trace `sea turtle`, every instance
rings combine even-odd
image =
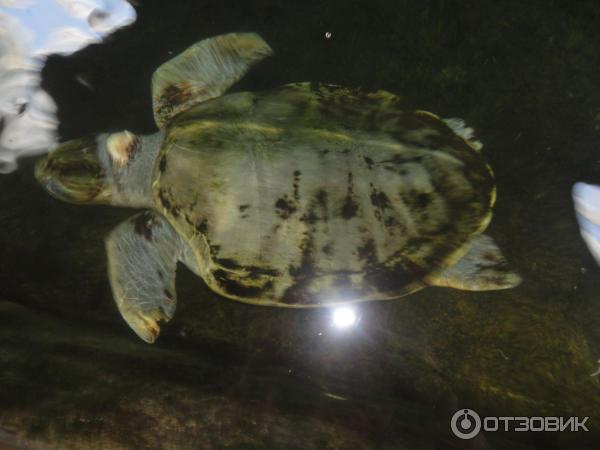
[[[36,165],[36,177],[54,197],[73,203],[99,203],[146,209],[118,226],[106,239],[110,285],[120,313],[142,340],[153,342],[159,334],[158,321],[171,319],[175,310],[175,273],[178,260],[200,276],[213,291],[225,297],[252,304],[285,307],[317,307],[360,301],[398,298],[429,285],[475,290],[503,289],[519,284],[520,277],[509,269],[494,241],[482,233],[490,221],[495,192],[492,172],[479,151],[479,145],[459,120],[444,121],[429,112],[405,110],[399,97],[384,91],[372,92],[319,83],[293,83],[262,92],[223,93],[253,65],[273,53],[266,42],[254,33],[235,33],[202,40],[162,66],[152,76],[153,115],[160,132],[139,137],[126,130],[65,142]]]

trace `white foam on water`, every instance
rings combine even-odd
[[[56,143],[58,122],[56,118],[56,105],[50,96],[40,88],[40,72],[49,54],[71,54],[92,43],[101,42],[104,37],[118,28],[131,24],[136,20],[135,9],[126,0],[0,0],[0,173],[9,173],[17,168],[17,159],[22,156],[39,154],[49,151]]]

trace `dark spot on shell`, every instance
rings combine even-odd
[[[358,209],[358,205],[354,198],[353,187],[353,176],[350,171],[348,174],[348,182],[347,193],[346,198],[341,210],[341,214],[342,218],[348,220],[356,216]]]
[[[357,248],[357,254],[359,259],[366,262],[368,264],[373,265],[377,263],[377,258],[375,246],[373,239],[368,239],[363,246]]]
[[[329,218],[327,204],[327,193],[325,190],[319,189],[321,190],[318,190],[315,196],[316,205],[318,205],[321,209],[321,220],[324,222],[328,222]]]
[[[390,268],[378,264],[369,268],[365,275],[365,281],[370,285],[376,287],[379,292],[386,293],[395,293],[410,292],[415,289],[408,289],[412,284],[421,285],[420,280],[424,277],[426,273],[420,270],[415,270],[409,269],[400,264]]]
[[[369,157],[364,157],[364,160],[368,167],[368,169],[372,169],[374,164],[374,161]]]
[[[396,252],[384,262],[378,262],[375,247],[368,239],[363,246],[358,249],[359,256],[366,262],[365,266],[365,275],[364,279],[367,284],[376,288],[378,292],[384,293],[390,295],[404,295],[419,289],[423,286],[422,280],[429,271],[411,261],[406,255],[406,248]],[[421,238],[414,238],[414,244],[418,246],[427,241]]]
[[[417,250],[424,245],[428,243],[428,239],[421,237],[413,237],[415,238],[411,238],[406,242],[405,249],[408,252],[413,252]]]
[[[312,209],[308,211],[308,213],[303,215],[300,219],[302,221],[307,223],[311,225],[313,225],[318,221],[318,217]]]
[[[391,208],[391,204],[389,199],[386,194],[382,191],[380,191],[373,187],[370,197],[372,205],[379,209],[387,209]]]
[[[243,212],[249,208],[250,208],[250,205],[248,204],[242,204],[244,205],[239,205],[239,211],[242,212]]]
[[[342,219],[343,217],[346,221],[356,216],[356,214],[358,210],[358,205],[351,196],[347,196],[343,206],[342,205],[341,213]]]
[[[320,154],[323,156],[327,155],[330,151],[329,149],[324,149],[320,151]]]
[[[208,223],[207,219],[203,219],[202,221],[196,224],[196,229],[199,233],[206,234],[206,233],[208,229]]]
[[[232,275],[225,270],[221,269],[217,269],[213,273],[214,278],[225,293],[243,298],[253,298],[258,296],[267,290],[272,288],[273,284],[271,280],[267,281],[263,286],[249,286],[242,283],[238,280],[234,279]]]
[[[317,202],[321,207],[326,208],[327,206],[327,192],[321,189],[316,193],[316,198]]]
[[[242,268],[243,267],[234,260],[229,258],[219,258],[221,259],[216,259],[215,262],[221,266],[227,269],[234,270],[238,270]]]
[[[333,255],[332,254],[332,244],[330,243],[322,247],[322,249],[323,253],[329,256]]]
[[[152,228],[155,224],[155,220],[153,215],[149,212],[144,212],[137,216],[134,223],[134,230],[136,234],[143,236],[146,240],[151,241],[153,240]]]
[[[346,148],[342,150],[342,154],[348,154],[352,151],[348,148]]]
[[[286,304],[293,305],[299,305],[308,304],[312,303],[313,299],[307,291],[306,288],[308,284],[307,282],[300,282],[293,285],[286,289],[281,298],[281,301]]]
[[[157,274],[159,278],[161,281],[164,280],[164,275],[162,271],[158,270],[157,269]]]
[[[371,184],[371,192],[370,197],[371,203],[375,209],[374,213],[377,220],[381,221],[383,217],[384,211],[392,208],[390,200],[384,192],[377,189]]]
[[[210,252],[212,257],[215,258],[218,254],[220,250],[221,246],[217,245],[209,245]]]
[[[422,209],[426,207],[430,204],[431,200],[430,194],[426,193],[421,193],[417,195],[415,199],[415,203],[418,207]]]
[[[388,216],[390,217],[386,217],[384,221],[384,225],[387,227],[393,227],[397,225],[398,225],[398,221],[392,216]],[[390,232],[391,234],[391,229]]]
[[[301,172],[299,170],[295,170],[293,174],[294,178],[293,185],[293,195],[295,200],[299,200],[299,184]]]
[[[421,220],[423,223],[426,219],[428,208],[432,200],[432,195],[429,193],[422,192],[413,189],[404,192],[400,192],[400,195],[404,203],[409,206],[412,211],[421,213]]]
[[[391,163],[401,165],[408,163],[420,163],[424,160],[424,156],[410,156],[399,154],[395,154],[392,158],[388,160],[380,161],[382,163]]]
[[[296,210],[295,203],[285,195],[283,197],[278,199],[275,203],[276,212],[280,218],[285,219],[289,218]]]
[[[314,261],[314,236],[317,228],[314,224],[307,220],[309,226],[300,245],[300,250],[303,252],[299,266],[291,266],[287,269],[294,282],[285,291],[282,296],[282,303],[300,305],[313,303],[316,299],[308,291],[308,287],[311,281],[318,275],[316,269]],[[310,209],[308,214],[313,214]],[[315,222],[318,220],[315,216]]]
[[[173,295],[168,289],[164,289],[163,292],[166,298],[172,301],[174,300],[174,296]]]
[[[300,266],[296,267],[292,266],[289,267],[289,273],[295,282],[282,294],[282,301],[287,304],[306,304],[312,301],[307,289],[309,282],[316,277],[316,272],[313,259],[313,234],[311,231],[306,237],[301,246],[302,252],[302,257]]]
[[[159,164],[159,171],[162,173],[164,173],[166,169],[166,155],[163,154],[161,157]]]

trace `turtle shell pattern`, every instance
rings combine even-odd
[[[199,104],[173,118],[166,128],[166,136],[153,173],[153,194],[156,206],[193,250],[191,268],[215,291],[227,297],[254,304],[294,307],[320,306],[353,301],[396,298],[424,287],[426,278],[455,262],[467,250],[469,241],[489,224],[495,191],[492,172],[479,153],[438,118],[430,113],[403,110],[401,98],[384,91],[370,92],[317,83],[295,83],[265,92],[233,93]]]

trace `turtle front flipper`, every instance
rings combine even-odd
[[[203,40],[195,44],[176,57],[160,66],[155,72],[152,79],[152,97],[155,122],[159,128],[163,128],[172,117],[196,104],[219,96],[238,80],[255,64],[272,54],[272,48],[256,33],[232,33]]]
[[[162,320],[168,321],[173,317],[176,305],[175,286],[175,275],[177,262],[183,253],[183,242],[171,225],[162,217],[154,212],[146,211],[127,220],[114,229],[106,239],[109,278],[114,298],[121,314],[125,320],[141,339],[152,344],[159,334],[160,329],[157,321]]]
[[[474,238],[468,251],[457,263],[449,267],[438,274],[427,279],[428,284],[435,286],[449,287],[463,290],[478,291],[506,289],[517,286],[521,281],[521,277],[509,267],[507,262],[492,238],[483,234]]]

